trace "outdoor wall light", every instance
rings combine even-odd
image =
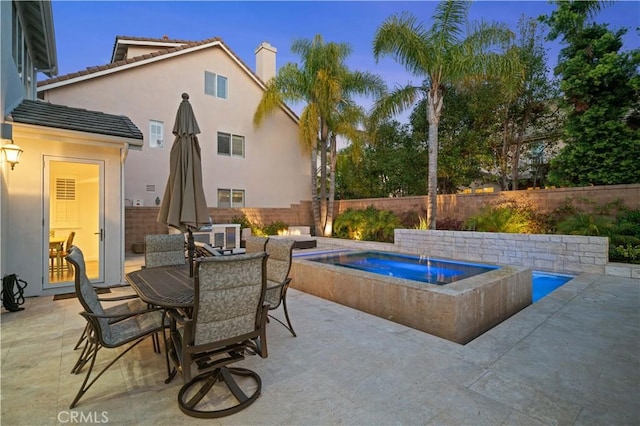
[[[21,155],[24,151],[17,145],[13,144],[12,137],[12,126],[6,123],[2,123],[1,130],[1,137],[3,141],[7,141],[8,143],[2,146],[2,150],[4,154],[6,160],[11,166],[11,170],[15,169],[14,168],[15,164],[19,163]]]

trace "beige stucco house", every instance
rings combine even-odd
[[[93,110],[111,112],[129,117],[144,134],[143,150],[129,153],[125,166],[125,195],[128,205],[154,206],[163,196],[169,169],[169,156],[174,137],[171,132],[182,93],[187,92],[201,131],[199,138],[202,154],[204,189],[209,207],[287,207],[310,199],[309,156],[302,151],[298,142],[297,117],[286,105],[270,116],[260,128],[255,129],[252,122],[253,114],[262,96],[266,82],[276,74],[276,49],[266,42],[259,45],[255,53],[255,72],[219,38],[195,41],[116,36],[111,63],[39,82],[37,95],[45,101]]]
[[[74,108],[61,103],[47,103],[36,100],[36,79],[39,72],[52,78],[57,72],[57,57],[51,3],[47,1],[0,1],[0,102],[1,148],[17,144],[23,152],[18,164],[9,164],[7,156],[1,154],[0,175],[0,276],[15,274],[28,283],[24,296],[60,294],[73,291],[73,276],[64,261],[55,249],[64,249],[69,236],[74,232],[74,242],[84,251],[89,278],[96,284],[123,282],[124,258],[124,165],[130,150],[143,148],[143,134],[130,120],[115,109],[116,114],[103,113],[99,110]]]

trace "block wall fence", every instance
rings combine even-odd
[[[260,223],[266,225],[279,221],[283,222],[289,225],[313,225],[313,219],[311,209],[311,201],[293,205],[288,208],[209,208],[210,215],[214,223],[232,223],[232,219],[244,213],[252,223]],[[146,234],[168,234],[167,226],[161,224],[156,221],[159,211],[159,206],[147,207],[141,207],[125,206],[125,252],[131,252],[133,243],[143,242]]]
[[[537,206],[541,212],[550,212],[566,204],[567,200],[572,200],[573,205],[589,212],[594,204],[600,205],[622,199],[626,206],[632,209],[640,209],[640,184],[627,185],[595,186],[586,187],[509,191],[492,193],[470,194],[453,194],[439,195],[437,218],[463,220],[477,213],[483,206],[512,200]],[[254,223],[268,224],[280,221],[292,226],[299,225],[310,226],[313,230],[313,219],[310,200],[284,208],[209,208],[214,223],[230,223],[233,217],[244,214]],[[167,233],[167,227],[156,222],[159,207],[138,207],[126,206],[125,211],[125,248],[128,253],[132,250],[132,244],[143,241],[146,234]],[[364,199],[356,200],[336,200],[336,204],[334,217],[348,209],[361,209],[373,206],[378,209],[391,211],[399,215],[409,212],[414,212],[424,216],[426,212],[427,196],[415,196],[413,197]]]
[[[519,203],[526,203],[536,206],[542,213],[549,213],[566,204],[567,200],[571,199],[573,205],[582,210],[591,211],[593,204],[600,205],[620,200],[624,201],[625,205],[631,209],[640,209],[640,184],[596,186],[573,188],[566,188],[508,191],[489,193],[467,194],[450,194],[438,195],[437,206],[437,219],[451,219],[464,220],[478,213],[483,206],[513,200]],[[380,210],[389,210],[399,215],[403,213],[414,211],[425,217],[426,213],[428,200],[426,196],[411,196],[413,197],[364,199],[354,200],[341,200],[337,202],[338,208],[338,214],[348,209],[362,209],[372,206]]]

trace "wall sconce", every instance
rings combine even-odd
[[[6,160],[11,166],[11,170],[15,169],[14,168],[15,164],[19,163],[21,154],[24,152],[18,145],[13,144],[12,137],[12,125],[5,123],[1,123],[1,139],[10,142],[2,146],[2,150],[4,154]]]

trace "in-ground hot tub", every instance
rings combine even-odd
[[[416,269],[422,262],[425,266],[435,262],[444,262],[442,269],[425,271],[424,275],[433,275],[439,283],[432,284],[391,275],[381,275],[386,271],[375,273],[366,270],[367,253],[374,255],[379,252],[342,251],[338,253],[329,253],[295,257],[291,269],[292,287],[305,292],[462,344],[470,341],[530,304],[532,300],[531,268],[502,265],[490,265],[421,257],[396,253],[384,253],[384,259],[402,264],[410,264],[409,269]],[[479,267],[481,271],[477,275],[456,277],[458,268],[467,270],[467,266]],[[421,273],[400,274],[415,277]],[[351,263],[350,256],[357,261]]]

